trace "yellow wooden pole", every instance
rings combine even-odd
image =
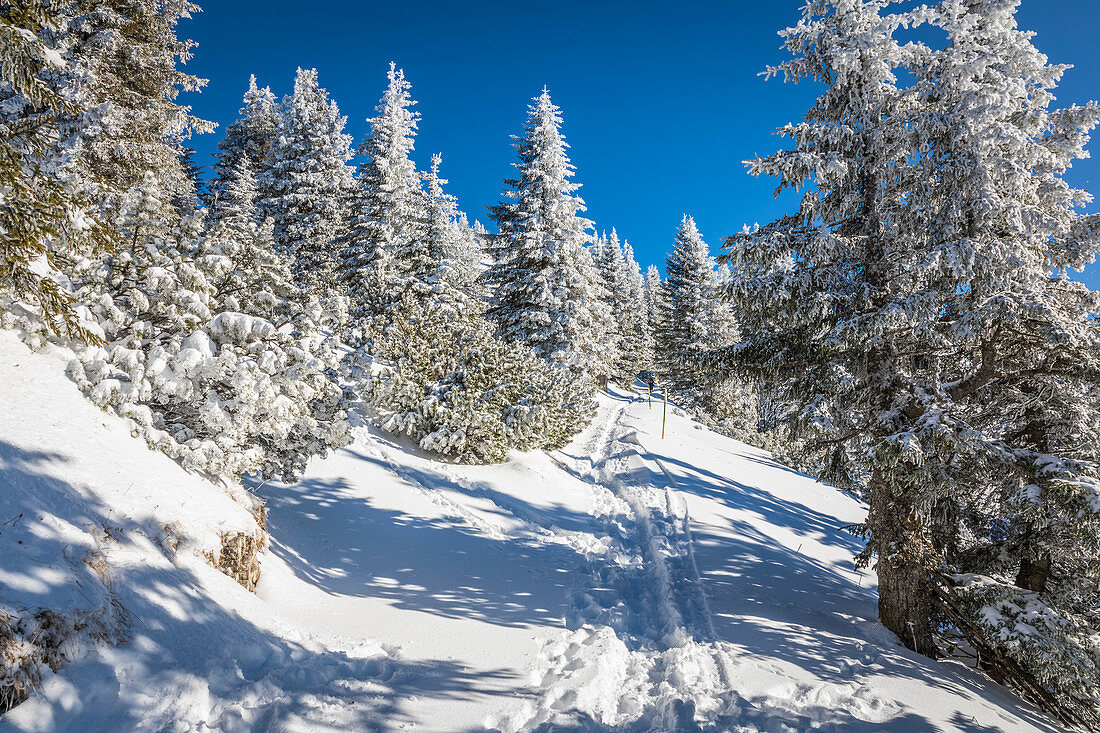
[[[664,401],[662,421],[662,428],[661,439],[664,440],[665,430],[665,425],[667,417],[667,385],[664,389]]]

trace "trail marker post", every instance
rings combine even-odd
[[[664,403],[663,407],[661,439],[664,440],[665,431],[665,427],[667,416],[667,385],[663,394]]]
[[[652,410],[652,382],[649,382],[647,386],[648,386],[648,391],[649,409]]]

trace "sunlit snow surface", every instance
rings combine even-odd
[[[766,453],[707,431],[671,410],[665,439],[660,439],[660,405],[623,392],[602,397],[598,420],[561,452],[518,454],[502,466],[470,467],[440,463],[358,421],[355,444],[313,464],[299,485],[252,485],[268,504],[272,541],[257,594],[251,595],[196,557],[224,530],[247,526],[248,518],[221,488],[189,475],[130,436],[125,424],[88,404],[64,375],[63,354],[31,354],[11,333],[0,333],[0,522],[22,513],[15,525],[0,525],[0,604],[76,609],[96,602],[95,583],[85,577],[82,559],[93,548],[107,557],[111,586],[130,615],[129,640],[114,648],[84,651],[58,674],[47,674],[41,692],[0,719],[0,730],[161,731],[503,730],[926,731],[1058,730],[962,664],[931,662],[905,651],[875,621],[874,576],[851,566],[858,542],[839,528],[861,519],[864,510],[855,500],[774,463]],[[184,546],[167,550],[165,525]]]

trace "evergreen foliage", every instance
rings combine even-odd
[[[654,335],[649,316],[649,308],[646,297],[644,279],[639,265],[635,258],[633,249],[628,241],[623,242],[623,258],[626,298],[629,308],[624,319],[625,354],[629,360],[628,365],[633,371],[631,376],[636,376],[639,371],[652,369],[654,354]]]
[[[648,265],[643,282],[643,290],[644,302],[654,350],[654,359],[656,359],[657,337],[660,330],[660,318],[664,309],[661,305],[663,294],[662,282],[659,270],[655,265]]]
[[[426,216],[421,251],[418,255],[418,280],[415,287],[404,290],[435,307],[448,310],[459,316],[466,313],[482,313],[485,294],[480,278],[480,263],[483,253],[480,243],[465,224],[465,215],[458,211],[456,198],[444,192],[443,186],[448,182],[438,175],[443,156],[435,154],[426,178]]]
[[[716,264],[693,219],[685,214],[678,230],[673,250],[666,260],[666,279],[661,285],[661,293],[657,303],[659,327],[657,335],[659,369],[669,388],[684,395],[702,396],[709,385],[706,358],[710,352],[728,345],[736,338],[736,328],[728,307],[719,296]]]
[[[502,235],[491,251],[493,262],[485,275],[493,294],[488,314],[495,323],[500,338],[529,345],[539,357],[602,381],[611,375],[605,336],[611,332],[611,314],[599,297],[600,284],[592,257],[586,246],[590,239],[591,222],[581,216],[585,204],[575,193],[580,185],[572,181],[575,170],[567,155],[567,145],[561,133],[562,115],[545,88],[529,107],[523,134],[514,138],[519,160],[515,165],[519,177],[507,181],[506,200],[491,209]]]
[[[265,217],[266,203],[273,195],[271,176],[279,114],[275,98],[269,87],[258,88],[255,75],[250,75],[249,87],[244,96],[238,119],[228,125],[224,136],[218,143],[219,152],[214,168],[215,175],[214,188],[211,195],[215,218],[218,214],[217,199],[221,195],[225,182],[230,178],[241,161],[246,160],[256,181],[257,216]]]
[[[198,91],[207,82],[178,68],[192,58],[193,41],[178,38],[176,30],[179,20],[191,18],[200,8],[187,0],[97,0],[61,5],[56,14],[61,21],[57,44],[69,67],[52,80],[61,95],[76,106],[72,113],[61,115],[57,165],[77,175],[94,202],[108,214],[104,220],[117,213],[130,190],[141,185],[146,172],[153,172],[168,195],[160,198],[163,206],[194,200],[195,190],[181,159],[184,141],[193,133],[210,132],[215,126],[191,114],[190,107],[176,102],[180,92]]]
[[[84,340],[95,339],[80,323],[74,300],[63,284],[57,254],[75,253],[92,244],[105,245],[108,234],[91,213],[74,181],[57,177],[47,164],[58,136],[58,116],[78,111],[42,80],[43,71],[67,72],[67,63],[44,39],[54,20],[48,3],[17,3],[0,8],[0,107],[6,111],[0,117],[0,304],[9,315],[14,301],[29,298],[37,307],[40,318],[52,332]],[[16,107],[18,113],[6,113]]]
[[[150,172],[141,187],[134,191],[123,214],[121,231],[125,244],[93,270],[80,296],[88,304],[102,329],[104,347],[84,349],[70,366],[70,374],[95,403],[130,419],[151,447],[164,451],[189,469],[215,476],[238,477],[251,472],[293,480],[302,470],[308,457],[344,443],[347,428],[343,392],[327,375],[303,311],[284,296],[293,291],[288,268],[271,253],[270,226],[251,225],[251,239],[226,226],[209,242],[201,241],[201,214],[172,224],[163,217],[163,192]]]
[[[383,428],[413,437],[423,449],[469,463],[502,462],[510,449],[524,450],[560,448],[591,419],[595,409],[587,383],[576,374],[549,365],[521,343],[506,343],[494,335],[491,325],[479,316],[446,317],[407,296],[383,338],[383,349],[398,355],[392,366],[382,368],[366,383],[365,400],[381,412]]]
[[[392,61],[387,75],[388,85],[376,109],[378,115],[370,120],[370,132],[358,148],[364,160],[360,167],[350,220],[341,255],[342,277],[352,301],[352,329],[361,340],[373,328],[383,328],[388,312],[406,289],[416,289],[434,269],[432,253],[424,251],[425,203],[420,176],[411,158],[419,117],[411,108],[415,103],[409,93],[411,86]]]
[[[731,353],[739,367],[761,376],[790,405],[786,418],[824,479],[867,495],[871,508],[864,530],[877,561],[880,618],[907,646],[934,657],[938,652],[935,630],[952,629],[979,651],[983,666],[1068,722],[1096,720],[1097,567],[1096,420],[1097,297],[1062,271],[1088,263],[1098,248],[1096,218],[1076,211],[1090,196],[1067,185],[1061,175],[1080,156],[1100,112],[1095,104],[1051,111],[1052,90],[1066,67],[1050,65],[1015,23],[1016,2],[951,2],[889,14],[886,2],[819,2],[807,4],[800,24],[783,32],[794,58],[769,71],[795,79],[814,78],[827,85],[804,122],[782,128],[795,147],[751,162],[750,172],[777,176],[782,189],[807,187],[798,213],[730,239],[728,257],[738,275],[731,287],[744,331],[742,344]],[[895,39],[899,27],[940,26],[949,40],[941,49]]]
[[[337,105],[319,85],[316,70],[298,68],[293,93],[283,99],[277,125],[270,169],[263,179],[270,184],[271,196],[263,201],[262,209],[274,219],[275,242],[279,251],[291,258],[293,271],[297,280],[304,285],[315,289],[330,287],[336,266],[338,251],[337,241],[345,228],[347,199],[353,185],[352,169],[348,164],[351,158],[351,138],[343,132],[346,118],[340,115]]]
[[[613,378],[622,385],[629,387],[640,370],[643,359],[644,336],[642,332],[640,308],[640,286],[635,279],[639,275],[631,253],[631,265],[627,261],[616,231],[612,229],[610,236],[599,238],[594,247],[594,258],[603,292],[602,298],[611,314],[612,361],[610,366]]]

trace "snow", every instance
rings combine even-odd
[[[357,419],[353,444],[311,464],[298,485],[269,482],[249,487],[266,500],[271,540],[257,592],[252,595],[202,560],[225,532],[254,528],[251,514],[230,496],[242,489],[209,484],[132,437],[126,421],[96,409],[65,377],[64,352],[31,353],[11,332],[0,332],[0,456],[5,486],[0,498],[0,600],[4,607],[83,608],[109,590],[129,615],[127,639],[113,647],[84,648],[58,673],[45,672],[41,690],[0,719],[0,731],[215,730],[329,731],[334,729],[443,731],[626,730],[828,731],[1057,730],[1012,696],[958,662],[934,662],[905,651],[875,620],[875,578],[851,566],[857,540],[839,528],[862,518],[865,508],[856,500],[776,463],[764,452],[709,431],[670,408],[665,439],[660,438],[660,408],[629,392],[603,395],[595,422],[562,451],[513,454],[503,465],[467,466],[441,462]],[[83,560],[89,550],[104,558],[109,584],[93,578]]]

